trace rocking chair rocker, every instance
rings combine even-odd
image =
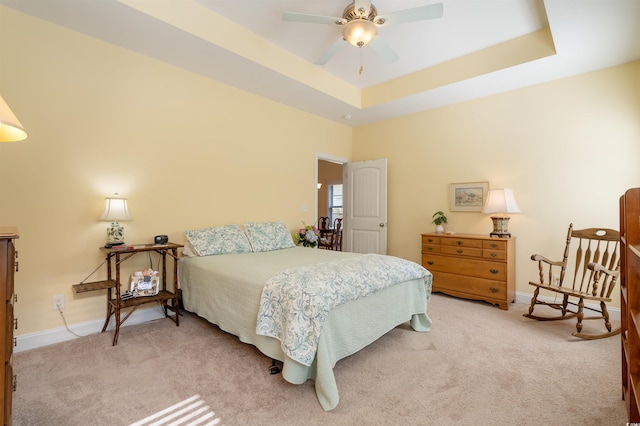
[[[620,232],[610,229],[592,228],[575,231],[570,223],[562,261],[553,261],[537,254],[531,256],[532,260],[538,262],[539,282],[528,282],[535,288],[528,314],[524,314],[525,317],[543,321],[577,318],[576,331],[573,336],[589,340],[610,337],[620,333],[620,328],[612,329],[606,304],[611,302],[611,295],[617,282],[620,258],[619,249]],[[582,333],[583,320],[603,319],[607,332],[600,334]],[[561,315],[552,317],[533,315],[535,305],[544,305],[560,311]],[[553,292],[562,297],[561,301],[545,301],[539,299],[540,289]],[[583,304],[585,300],[599,302],[599,308],[593,305],[589,306]],[[598,315],[585,317],[584,309],[596,312]],[[574,252],[570,253],[572,243],[576,246]]]

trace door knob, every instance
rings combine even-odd
[[[380,223],[379,226],[380,228],[381,226],[381,228],[385,226],[385,224],[384,223]]]

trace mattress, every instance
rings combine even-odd
[[[273,251],[181,258],[180,279],[184,308],[219,326],[223,330],[237,336],[241,341],[256,346],[264,355],[283,362],[282,374],[285,380],[294,384],[300,384],[310,379],[315,381],[316,396],[324,410],[331,410],[338,405],[339,395],[333,371],[336,362],[362,349],[398,325],[410,321],[413,330],[424,332],[430,329],[431,321],[427,314],[427,305],[430,297],[432,276],[426,269],[423,277],[396,283],[366,296],[334,307],[328,314],[322,326],[314,361],[309,365],[305,365],[285,355],[281,341],[275,338],[256,334],[256,326],[263,289],[268,280],[283,271],[298,267],[359,257],[362,254],[296,247]]]

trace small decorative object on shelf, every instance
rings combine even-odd
[[[300,229],[298,233],[294,236],[294,240],[297,245],[301,245],[305,247],[309,247],[313,248],[317,247],[320,237],[320,232],[316,226],[309,226],[305,225],[305,227]]]
[[[160,277],[159,272],[151,269],[147,269],[140,272],[135,272],[132,276],[130,290],[134,297],[143,296],[153,296],[159,293]]]
[[[444,228],[442,224],[446,224],[449,222],[448,221],[445,215],[442,211],[437,211],[439,212],[434,213],[432,217],[433,218],[432,223],[436,224],[436,233],[442,233],[444,232]]]

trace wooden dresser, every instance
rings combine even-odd
[[[14,273],[17,269],[16,253],[13,240],[18,238],[17,230],[14,228],[0,227],[0,291],[3,295],[4,303],[0,303],[0,318],[2,323],[0,326],[0,355],[2,358],[0,365],[2,369],[1,373],[4,378],[4,386],[0,387],[0,392],[2,395],[2,403],[0,406],[0,417],[3,421],[2,425],[11,425],[12,393],[14,389],[14,379],[12,365],[12,357],[14,344],[13,331],[16,326],[14,322],[13,306],[14,296]]]
[[[640,420],[640,220],[640,188],[631,188],[620,199],[620,237],[621,241],[620,250],[620,274],[619,278],[620,288],[621,330],[621,344],[622,396],[626,403],[628,419],[631,424],[638,424]]]
[[[492,238],[488,235],[460,234],[449,235],[445,234],[430,233],[422,235],[422,265],[433,274],[433,292],[440,292],[455,296],[470,299],[483,300],[496,305],[507,311],[509,302],[515,301],[515,238]]]

